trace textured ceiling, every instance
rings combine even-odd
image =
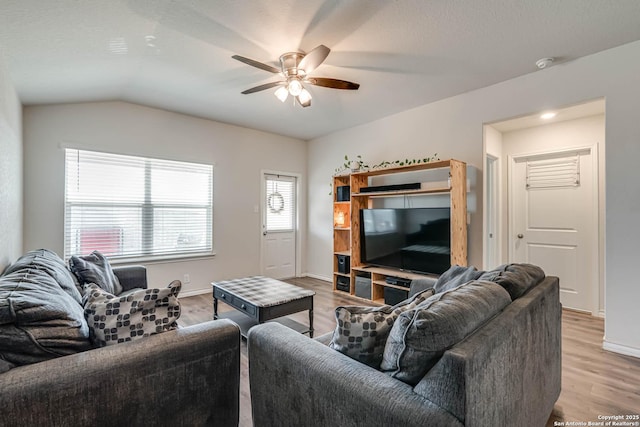
[[[552,56],[560,63],[640,39],[640,0],[395,0],[191,0],[0,0],[0,50],[17,91],[24,105],[104,100],[123,100],[304,139],[309,139],[464,92],[537,71],[535,60]],[[337,78],[361,83],[359,91],[343,91],[312,86],[313,106],[303,109],[288,102],[281,104],[273,95],[273,89],[245,96],[240,91],[278,78],[274,75],[231,59],[234,53],[276,66],[281,53],[298,50],[307,52],[321,43],[333,50],[312,76]]]

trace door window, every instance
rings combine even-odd
[[[273,175],[267,175],[265,181],[265,231],[270,232],[294,232],[295,224],[295,178]]]

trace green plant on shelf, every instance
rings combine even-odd
[[[383,161],[373,166],[372,169],[377,169],[391,167],[395,167],[408,166],[412,165],[429,163],[431,162],[441,160],[437,157],[437,153],[432,156],[423,158],[415,159],[396,160],[391,162],[387,161]]]

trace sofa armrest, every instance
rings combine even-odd
[[[346,356],[316,341],[275,322],[256,326],[250,330],[248,338],[249,370],[253,421],[255,427],[288,425],[303,426],[334,425],[344,426],[383,425],[462,426],[457,419],[428,400],[413,392],[412,387]]]
[[[240,334],[237,325],[227,320],[216,320],[151,336],[142,340],[110,346],[12,369],[0,376],[0,403],[3,426],[47,425],[51,426],[158,425],[194,425],[237,426],[239,419]]]
[[[147,289],[147,280],[146,267],[141,265],[134,265],[130,266],[112,267],[114,273],[118,279],[123,289],[123,292],[136,288],[140,288]]]
[[[545,280],[511,303],[501,313],[471,335],[448,351],[415,387],[416,393],[426,396],[472,427],[515,425],[545,425],[559,396],[561,387],[561,306],[559,300],[559,283],[557,277],[547,277]]]

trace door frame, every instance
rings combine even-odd
[[[483,224],[483,265],[486,270],[494,268],[501,263],[502,257],[502,232],[501,228],[502,220],[501,208],[502,204],[501,197],[501,188],[502,184],[501,173],[501,158],[485,152],[485,162],[484,166],[486,171],[484,175],[484,210],[489,213],[484,215],[485,220]],[[498,264],[494,265],[488,265],[489,262],[488,255],[492,244],[494,256]],[[494,239],[490,239],[488,235],[491,228],[493,222]],[[489,186],[493,183],[493,199],[489,198],[492,190]],[[491,180],[489,175],[490,169],[488,164],[492,164],[491,171]],[[490,214],[494,214],[492,218]],[[493,208],[491,211],[490,206]]]
[[[264,212],[266,201],[266,193],[264,184],[266,175],[277,175],[291,177],[295,178],[295,217],[294,222],[295,244],[295,277],[301,277],[302,242],[300,230],[300,212],[301,174],[297,173],[265,169],[261,169],[260,173],[260,203],[258,211],[259,215],[259,223],[258,227],[259,231],[260,253],[260,275],[264,272],[265,257],[263,239],[265,212]]]
[[[592,177],[591,185],[592,189],[593,203],[595,208],[591,213],[589,223],[593,231],[592,236],[592,244],[594,244],[596,261],[591,268],[591,274],[595,278],[593,289],[591,289],[591,303],[592,301],[591,314],[594,316],[601,316],[600,308],[602,305],[600,299],[600,290],[603,286],[600,274],[601,266],[604,265],[602,261],[603,252],[600,242],[600,203],[599,178],[600,174],[599,165],[598,143],[589,145],[569,147],[563,147],[563,149],[524,153],[508,155],[507,174],[507,189],[508,211],[507,220],[508,262],[512,262],[514,255],[514,250],[513,239],[510,237],[515,235],[514,224],[515,213],[514,198],[512,194],[513,188],[512,182],[515,162],[529,158],[534,159],[541,157],[568,154],[583,151],[589,151],[591,155]]]

